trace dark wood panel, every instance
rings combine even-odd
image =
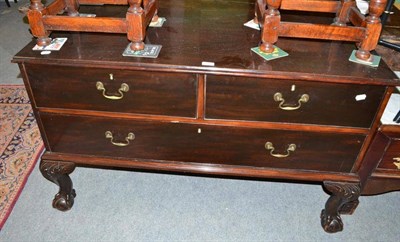
[[[196,76],[192,74],[174,73],[165,73],[142,71],[132,71],[101,68],[92,68],[61,66],[27,64],[26,69],[33,93],[34,93],[36,106],[42,107],[97,110],[101,111],[122,112],[176,116],[195,117],[196,113],[196,106],[197,84]],[[106,95],[122,96],[118,91],[122,83],[126,83],[129,87],[129,91],[123,93],[124,97],[119,100],[111,100],[103,97],[103,92],[96,88],[96,83],[99,81],[103,83]],[[110,74],[113,74],[113,80],[110,80]]]
[[[380,194],[393,191],[400,191],[400,177],[397,178],[393,177],[379,177],[379,173],[373,173],[371,177],[367,180],[366,184],[362,192],[363,195],[373,195]]]
[[[366,159],[372,159],[376,160],[374,164],[378,164],[378,169],[384,172],[388,172],[399,177],[400,179],[400,167],[399,168],[393,163],[397,163],[400,165],[400,126],[392,125],[382,125],[379,130],[374,139],[369,149],[367,154]]]
[[[365,137],[361,135],[303,132],[244,128],[198,125],[168,122],[152,122],[94,117],[66,116],[42,113],[41,116],[51,148],[51,152],[70,153],[88,155],[155,160],[164,160],[211,164],[236,165],[241,166],[278,168],[344,172],[350,172]],[[268,141],[273,143],[276,150],[273,152],[285,154],[289,144],[295,144],[298,148],[286,158],[276,158],[271,156],[264,146]],[[105,138],[105,131],[113,132],[114,142],[125,142],[125,138],[129,132],[134,133],[135,138],[127,147],[118,147],[111,144],[109,139]]]
[[[165,122],[176,122],[196,124],[215,125],[239,127],[286,130],[303,131],[310,131],[314,132],[318,131],[323,132],[357,134],[365,135],[369,134],[369,129],[365,128],[353,128],[336,126],[318,125],[297,124],[289,123],[260,122],[236,120],[231,120],[205,119],[197,118],[197,119],[185,117],[167,116],[162,116],[138,114],[103,112],[99,111],[67,109],[47,108],[39,108],[40,112],[50,113],[63,115],[94,116],[100,116],[110,118],[119,118],[135,120],[160,121]]]
[[[41,158],[47,160],[66,161],[73,162],[79,166],[121,167],[131,169],[143,169],[155,171],[182,172],[186,174],[190,173],[195,174],[208,174],[220,176],[237,177],[271,178],[276,179],[291,179],[299,181],[323,181],[330,180],[352,182],[359,182],[359,177],[353,173],[336,173],[328,171],[324,172],[320,171],[299,170],[270,168],[264,167],[237,166],[197,163],[178,162],[174,161],[156,160],[147,160],[127,158],[121,158],[115,159],[108,157],[81,155],[50,152],[46,152]]]
[[[400,126],[392,126],[382,125],[376,134],[366,154],[360,170],[358,173],[363,185],[367,186],[368,193],[379,193],[380,190],[384,191],[386,190],[390,190],[392,186],[388,185],[390,182],[384,180],[386,175],[389,178],[400,179],[400,171],[394,163],[395,162],[400,162]],[[379,177],[379,181],[371,181],[370,176],[372,172],[372,176]],[[394,158],[399,158],[399,161],[395,160]],[[385,186],[387,187],[379,187],[379,185]]]
[[[225,119],[301,123],[359,127],[370,127],[385,92],[385,87],[379,86],[358,85],[346,84],[321,84],[313,82],[302,82],[294,80],[277,80],[241,77],[218,76],[208,75],[206,86],[206,118],[213,119]],[[299,106],[298,101],[303,94],[307,94],[310,98],[306,103],[302,103],[299,109],[290,111],[279,109],[280,102],[274,100],[274,95],[279,92],[285,101],[283,106]],[[360,97],[365,94],[365,100],[356,101],[356,96]]]

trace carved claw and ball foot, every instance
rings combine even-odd
[[[66,211],[72,208],[76,194],[71,180],[68,174],[72,173],[75,168],[75,164],[71,162],[54,161],[46,160],[42,160],[40,166],[40,170],[42,174],[45,178],[59,186],[59,192],[55,196],[52,203],[53,207],[61,211]]]
[[[75,190],[73,188],[71,192],[72,193],[61,192],[57,193],[54,198],[52,204],[53,207],[61,211],[66,211],[71,209],[74,203],[74,199],[76,196]]]
[[[357,206],[358,204],[358,198],[360,195],[361,189],[359,183],[330,182],[324,182],[324,187],[332,194],[326,203],[325,208],[321,213],[321,224],[324,230],[329,233],[333,233],[338,232],[343,230],[343,223],[340,214],[352,214]]]
[[[324,208],[321,212],[321,224],[324,230],[329,233],[333,233],[338,232],[343,230],[343,223],[341,218],[339,214],[335,214],[333,215],[327,214],[326,210]]]

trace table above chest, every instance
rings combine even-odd
[[[168,0],[161,3],[159,7],[158,15],[167,19],[163,26],[159,28],[148,28],[145,43],[162,45],[161,53],[157,59],[130,57],[121,56],[129,42],[122,34],[79,33],[70,34],[66,32],[55,33],[50,37],[67,37],[68,39],[60,51],[54,51],[49,55],[41,57],[40,52],[33,52],[30,45],[16,55],[15,60],[27,60],[44,63],[89,66],[98,65],[121,69],[133,69],[140,70],[147,69],[185,72],[243,75],[305,80],[320,81],[375,83],[382,81],[393,84],[390,80],[395,78],[383,62],[377,69],[347,61],[351,53],[356,48],[353,43],[347,43],[326,41],[281,39],[278,46],[290,54],[287,57],[271,61],[266,61],[249,49],[259,45],[260,31],[243,26],[243,24],[254,17],[254,1],[216,1]],[[127,6],[106,6],[80,6],[80,12],[94,14],[98,17],[120,17],[125,15]],[[306,15],[297,15],[290,12],[281,14],[283,19],[290,19],[308,22],[327,23],[331,22],[331,16],[318,14]],[[203,61],[215,64],[211,67],[202,65]]]

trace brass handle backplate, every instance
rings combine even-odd
[[[288,152],[285,154],[278,154],[274,153],[275,148],[271,142],[266,142],[265,145],[265,149],[270,150],[270,155],[277,158],[283,158],[288,157],[291,153],[289,152],[294,152],[296,149],[296,145],[294,144],[289,144],[289,145],[286,151]]]
[[[306,103],[308,102],[310,98],[308,94],[303,94],[298,101],[298,105],[296,106],[291,106],[285,105],[285,100],[280,92],[276,92],[273,97],[276,102],[280,102],[279,104],[279,108],[283,110],[290,111],[299,109],[301,107],[302,103]]]
[[[395,161],[396,161],[398,162],[393,162],[393,163],[397,168],[398,169],[400,170],[400,157],[396,157],[392,159]]]
[[[108,95],[106,94],[106,90],[103,83],[99,81],[96,84],[96,86],[97,90],[102,91],[102,95],[106,98],[112,100],[118,100],[123,98],[124,96],[123,92],[127,92],[129,91],[129,87],[126,83],[122,83],[120,88],[118,89],[118,93],[121,94],[117,96],[115,95]]]
[[[124,138],[126,142],[125,143],[121,142],[115,142],[113,136],[112,132],[111,131],[107,131],[106,130],[105,135],[106,138],[112,140],[110,141],[113,145],[117,146],[122,147],[129,145],[131,141],[135,139],[135,135],[132,132],[128,133],[128,136]]]

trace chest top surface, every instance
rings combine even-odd
[[[39,51],[31,51],[36,42],[31,42],[14,57],[13,62],[33,62],[45,64],[94,65],[122,68],[195,72],[200,73],[223,73],[245,75],[271,76],[284,79],[288,76],[299,79],[341,82],[351,82],[393,85],[400,85],[399,81],[382,60],[378,68],[374,68],[348,61],[351,52],[356,48],[354,44],[335,41],[324,41],[281,38],[277,46],[289,53],[288,57],[267,61],[250,50],[258,45],[260,37],[260,31],[242,25],[254,17],[254,1],[240,0],[211,1],[207,0],[165,0],[160,2],[159,17],[165,17],[166,21],[162,28],[148,28],[145,44],[163,45],[158,58],[154,59],[148,58],[126,57],[121,55],[129,42],[125,34],[75,33],[66,32],[54,33],[50,37],[67,37],[68,39],[60,51],[54,51],[49,55],[41,55]],[[123,17],[126,13],[127,6],[81,6],[80,13],[94,13],[97,17],[106,16],[114,16]],[[316,22],[327,22],[332,21],[332,16],[324,16],[318,15],[310,16],[287,14],[282,13],[282,19],[301,19]],[[215,63],[214,67],[201,66],[204,61]]]

